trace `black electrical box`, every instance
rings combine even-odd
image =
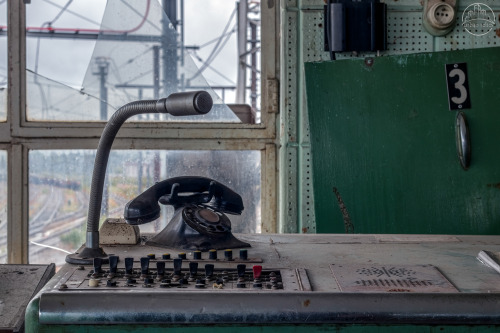
[[[329,0],[327,5],[324,6],[325,22],[325,51],[334,52],[341,52],[354,51],[358,52],[375,51],[382,51],[387,49],[386,19],[387,5],[377,0],[363,0],[359,1],[345,0]]]

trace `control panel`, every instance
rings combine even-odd
[[[119,330],[141,329],[150,325],[151,329],[208,325],[244,325],[274,327],[278,325],[337,325],[354,323],[369,324],[397,324],[468,325],[483,324],[500,325],[500,289],[497,272],[481,263],[476,257],[481,249],[496,252],[500,243],[500,237],[468,236],[333,235],[237,235],[245,242],[252,244],[250,248],[202,251],[150,246],[144,239],[137,245],[107,245],[102,248],[109,255],[106,259],[95,258],[90,265],[64,264],[27,309],[28,326],[35,331],[52,331],[61,327],[68,331],[73,329],[103,327]]]
[[[106,263],[100,258],[94,258],[92,266],[74,265],[61,280],[58,286],[58,291],[81,290],[129,290],[151,289],[177,289],[181,291],[196,290],[214,290],[218,291],[227,290],[280,291],[298,291],[311,290],[305,269],[275,268],[263,268],[261,258],[248,258],[247,249],[240,249],[239,257],[233,258],[233,250],[229,249],[224,251],[224,258],[218,259],[217,250],[211,250],[203,255],[201,251],[195,251],[189,254],[182,252],[177,254],[175,259],[170,253],[165,253],[160,256],[149,254],[139,258],[129,257],[121,258],[116,255],[110,255]]]

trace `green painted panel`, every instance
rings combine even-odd
[[[476,333],[496,332],[500,330],[500,326],[496,325],[411,325],[385,325],[367,324],[363,325],[359,324],[354,325],[346,324],[315,325],[299,324],[269,325],[216,325],[212,324],[196,325],[164,325],[152,323],[148,325],[128,324],[90,325],[41,325],[38,323],[39,305],[39,298],[36,297],[27,307],[25,321],[26,332],[29,333],[35,332],[40,333],[44,332],[51,333],[105,332],[107,333],[130,332],[159,332],[182,333],[207,333],[211,332],[222,333],[236,332],[241,333],[298,333],[305,332],[309,333],[318,332],[365,333],[398,333],[402,332],[409,333]]]
[[[351,221],[356,233],[492,234],[500,233],[500,97],[500,48],[470,50],[380,57],[374,58],[372,63],[363,59],[351,59],[332,62],[306,63],[305,67],[312,151],[316,223],[318,232],[344,232],[345,216]],[[468,120],[471,134],[472,154],[471,166],[468,171],[463,170],[458,160],[455,141],[455,111],[449,111],[445,69],[445,64],[467,62],[470,93],[472,107],[464,111]],[[345,209],[341,212],[338,197],[342,199]],[[333,187],[337,189],[339,196],[334,195]]]
[[[319,325],[315,326],[305,325],[281,325],[259,326],[230,326],[214,325],[192,326],[172,326],[150,325],[135,325],[131,324],[129,325],[70,325],[66,326],[60,325],[42,326],[38,332],[62,333],[93,332],[105,332],[109,333],[128,332],[158,332],[181,333],[203,333],[207,332],[228,333],[234,332],[243,333],[294,333],[305,332],[309,333],[318,332],[365,333],[431,333],[477,333],[494,332],[498,331],[499,327],[487,325],[481,326],[437,326],[419,325],[415,326],[401,325],[390,326],[382,325]]]

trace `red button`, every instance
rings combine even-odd
[[[261,275],[262,271],[262,266],[258,265],[254,265],[252,268],[253,270],[253,275],[254,279],[259,279]]]

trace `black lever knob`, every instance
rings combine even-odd
[[[214,260],[218,259],[217,258],[217,250],[213,249],[209,250],[209,259]]]
[[[205,267],[205,276],[208,277],[212,277],[214,272],[214,265],[212,264],[206,264]]]
[[[198,269],[198,263],[196,262],[190,262],[189,264],[190,276],[192,276],[193,277],[197,275]]]
[[[247,249],[240,249],[240,260],[248,260],[248,253]]]
[[[102,272],[102,259],[100,258],[95,258],[93,259],[94,273],[97,274],[98,274]]]
[[[133,265],[134,259],[132,257],[128,257],[126,258],[125,259],[125,273],[128,275],[132,275],[133,273]]]
[[[109,264],[110,268],[109,272],[114,274],[115,273],[117,272],[117,266],[119,258],[118,256],[109,256]]]
[[[237,271],[238,277],[244,277],[246,268],[246,265],[244,264],[241,264],[237,265]]]
[[[157,275],[160,276],[164,276],[165,274],[165,262],[163,261],[158,261],[157,263],[156,261]]]
[[[198,250],[196,251],[194,251],[193,254],[193,259],[197,260],[201,260],[201,256],[202,252]]]
[[[179,276],[181,275],[182,263],[182,259],[178,258],[174,259],[173,258],[174,271],[174,275],[178,275]]]
[[[149,273],[149,267],[150,259],[146,257],[142,257],[140,260],[141,268],[141,274],[144,275],[148,275]]]

